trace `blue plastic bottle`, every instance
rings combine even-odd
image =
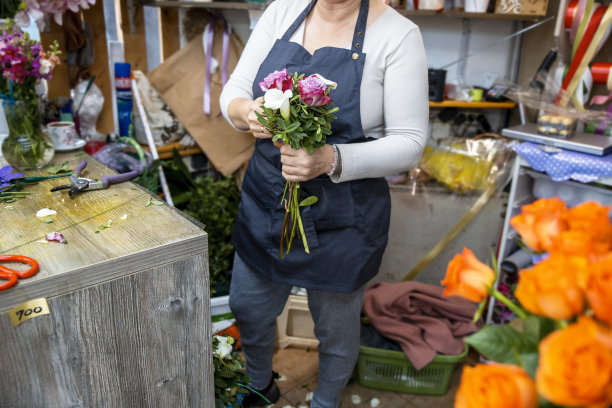
[[[129,128],[131,123],[132,105],[131,72],[131,65],[128,63],[119,63],[115,63],[115,82],[118,114],[119,134],[121,136],[129,136]]]

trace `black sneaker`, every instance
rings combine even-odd
[[[242,405],[244,408],[255,407],[260,407],[269,405],[274,403],[278,401],[280,397],[280,391],[277,385],[274,380],[279,378],[279,373],[273,372],[272,378],[269,383],[267,387],[262,390],[252,390],[244,397],[242,401]]]

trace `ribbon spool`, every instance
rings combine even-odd
[[[604,62],[596,62],[592,64],[591,69],[592,74],[594,83],[603,84],[607,85],[608,90],[612,90],[612,63]]]
[[[573,21],[576,16],[576,14],[578,6],[578,0],[572,0],[569,4],[567,8],[565,13],[564,24],[565,29],[567,30],[571,29],[573,22]]]
[[[589,20],[571,63],[567,74],[562,84],[561,90],[554,103],[562,107],[566,106],[570,95],[572,95],[579,83],[583,73],[589,62],[593,57],[598,47],[608,31],[609,26],[612,21],[612,7],[599,6],[595,11]]]

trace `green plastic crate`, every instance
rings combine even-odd
[[[359,381],[362,386],[379,389],[407,393],[418,394],[441,395],[446,393],[451,375],[457,363],[463,360],[467,354],[468,350],[467,346],[460,355],[437,355],[433,361],[419,371],[417,371],[402,351],[388,350],[364,346],[360,346],[360,352],[358,362]]]

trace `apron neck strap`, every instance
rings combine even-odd
[[[363,46],[368,15],[369,7],[369,0],[362,0],[359,13],[354,32],[353,39],[351,46],[351,51],[361,53]]]
[[[354,32],[353,39],[351,46],[351,50],[354,52],[360,52],[363,47],[363,40],[365,36],[365,32],[369,8],[369,0],[362,0],[359,13]],[[288,41],[293,33],[309,13],[317,0],[312,0],[283,35],[282,40]]]
[[[308,5],[296,19],[283,35],[282,40],[287,41],[289,41],[293,33],[302,22],[311,10],[317,0],[312,0]]]

